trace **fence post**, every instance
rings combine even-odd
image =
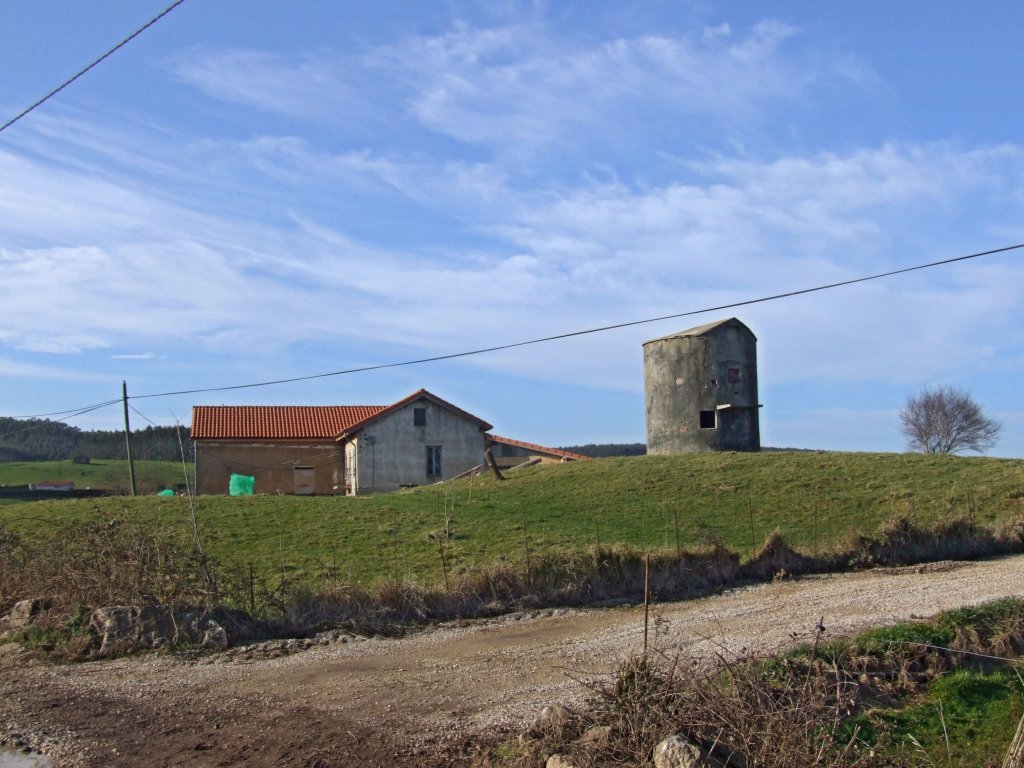
[[[648,552],[645,556],[644,583],[644,627],[643,650],[644,655],[646,656],[648,648],[649,603],[649,564],[650,556]]]

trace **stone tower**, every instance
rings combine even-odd
[[[736,318],[728,318],[643,343],[648,454],[661,455],[709,451],[756,451],[760,450],[756,352],[756,338],[749,328]]]

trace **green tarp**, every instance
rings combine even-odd
[[[229,495],[234,496],[254,495],[255,478],[252,476],[236,474],[231,474],[229,484]]]
[[[165,489],[157,493],[158,496],[169,497],[174,496],[175,494],[173,489]]]

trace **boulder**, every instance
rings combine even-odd
[[[87,627],[99,640],[98,656],[108,656],[140,649],[195,647],[211,650],[223,650],[229,646],[227,631],[211,615],[201,610],[183,607],[149,606],[109,606],[94,610],[87,621]]]
[[[701,749],[687,740],[683,736],[676,734],[663,740],[654,748],[653,761],[655,768],[707,768],[708,764]]]
[[[602,748],[606,746],[610,738],[612,730],[611,726],[601,725],[597,725],[589,728],[585,731],[578,741],[581,744]]]
[[[50,602],[44,598],[34,598],[17,602],[8,613],[0,618],[0,639],[5,639],[10,637],[16,632],[30,625],[38,614],[50,607]]]
[[[557,704],[546,705],[541,711],[534,723],[531,730],[548,733],[563,733],[573,720],[574,715],[572,711],[563,705]]]

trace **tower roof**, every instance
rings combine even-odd
[[[707,335],[721,327],[727,326],[738,327],[748,332],[756,341],[756,337],[744,323],[735,317],[728,318],[716,321],[646,341],[644,345],[654,342],[676,338],[691,337],[698,337]]]

